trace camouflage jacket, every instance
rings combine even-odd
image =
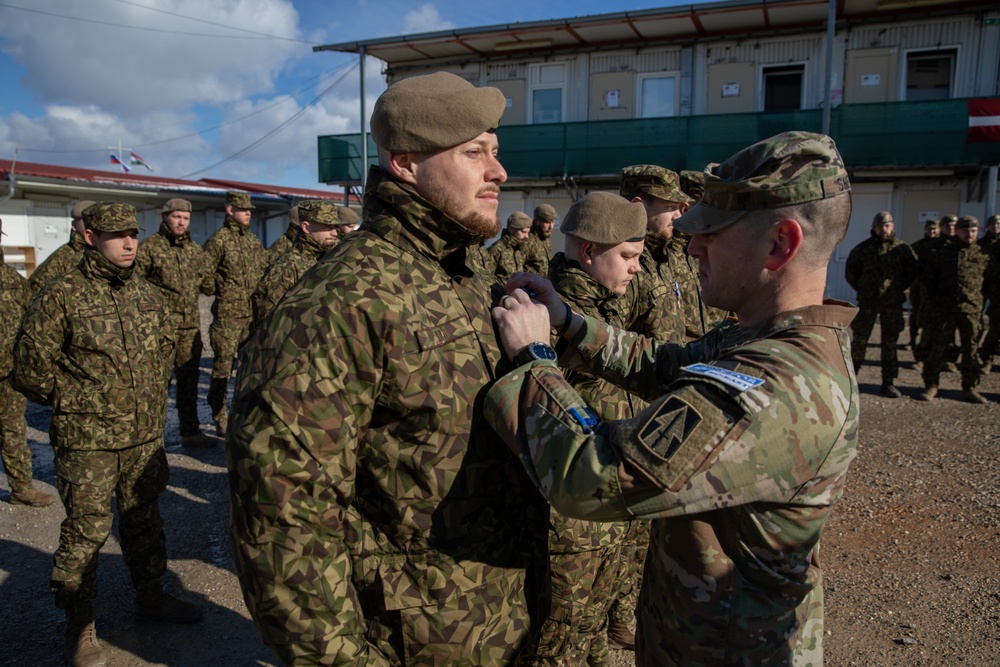
[[[301,228],[291,222],[285,232],[275,240],[267,250],[267,259],[269,266],[292,247]]]
[[[273,261],[258,284],[251,297],[254,313],[253,331],[256,331],[281,299],[285,292],[300,279],[302,275],[324,255],[329,248],[320,246],[310,234],[300,232],[288,251]]]
[[[186,233],[180,237],[174,236],[163,222],[158,232],[139,243],[135,271],[159,288],[175,329],[195,329],[200,327],[200,312],[198,302],[199,287],[202,281],[205,262],[202,248]]]
[[[551,237],[547,238],[543,238],[533,227],[529,237],[529,241],[533,247],[532,252],[543,258],[548,262],[553,255]],[[540,275],[546,275],[544,273]]]
[[[679,342],[684,341],[686,331],[684,319],[685,304],[681,297],[681,288],[673,264],[677,261],[666,250],[667,240],[654,233],[647,233],[643,253],[640,259],[641,272],[635,275],[629,285],[625,298],[629,305],[628,321],[622,327],[657,340]],[[686,263],[682,270],[687,271]]]
[[[683,305],[683,315],[686,331],[685,342],[693,341],[727,320],[727,312],[705,304],[701,297],[697,260],[687,255],[687,247],[690,237],[675,231],[673,237],[665,244],[665,253],[671,257],[671,266],[674,270],[674,279],[680,291],[680,298]]]
[[[134,272],[134,266],[127,269],[116,268],[94,249],[88,249],[78,267],[47,285],[31,303],[14,347],[13,385],[31,401],[53,407],[50,431],[53,446],[79,450],[117,450],[162,440],[174,339],[159,290]]]
[[[86,245],[82,235],[78,233],[75,229],[71,229],[69,242],[59,247],[36,268],[29,277],[29,284],[33,295],[38,293],[47,283],[65,274],[78,265],[83,256]]]
[[[939,251],[929,255],[924,274],[924,288],[922,293],[931,310],[941,313],[982,313],[986,297],[996,297],[1000,280],[1000,266],[997,259],[974,243],[968,246],[958,242],[947,244]]]
[[[493,260],[495,279],[503,287],[513,273],[521,271],[529,272],[544,276],[548,268],[548,259],[542,260],[538,252],[539,244],[530,244],[530,238],[523,241],[517,239],[511,234],[504,230],[500,239],[489,248],[489,252]]]
[[[28,281],[15,270],[4,263],[2,249],[0,249],[0,383],[10,373],[12,366],[12,350],[15,338],[31,298],[31,294]]]
[[[469,265],[487,278],[488,282],[492,283],[496,281],[495,270],[496,269],[494,260],[491,254],[481,242],[467,247],[467,261]]]
[[[783,313],[749,330],[733,325],[715,329],[688,346],[658,343],[589,318],[575,342],[577,351],[596,373],[654,402],[634,420],[593,422],[578,417],[585,404],[551,361],[534,362],[500,379],[487,395],[486,417],[513,448],[550,502],[563,513],[589,519],[649,518],[653,521],[638,614],[637,665],[822,664],[822,582],[817,556],[821,530],[843,491],[847,469],[856,452],[859,407],[857,382],[852,370],[848,327],[857,310],[844,303],[828,302]]]
[[[206,262],[206,277],[202,284],[202,291],[208,294],[216,294],[212,309],[214,318],[239,318],[252,317],[251,296],[266,268],[267,255],[256,236],[247,229],[227,216],[224,225],[209,238],[204,247]]]
[[[983,250],[988,252],[993,255],[996,259],[1000,260],[1000,235],[996,235],[988,232],[976,242]]]
[[[909,246],[893,236],[889,241],[883,241],[873,235],[853,248],[845,263],[845,276],[848,283],[857,293],[858,305],[874,306],[878,305],[901,306],[906,300],[905,292],[916,278],[917,272],[917,263],[915,255]]]
[[[521,466],[482,418],[482,400],[503,359],[488,308],[501,294],[466,263],[466,246],[481,240],[374,167],[365,190],[364,222],[292,287],[242,354],[227,443],[231,486],[231,528],[236,562],[247,605],[265,642],[288,664],[387,665],[509,665],[527,633],[537,594],[530,581],[544,565],[546,531],[544,503]]]

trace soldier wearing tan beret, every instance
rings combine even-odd
[[[542,275],[548,271],[548,260],[533,250],[530,241],[532,218],[521,211],[516,211],[508,217],[506,227],[500,239],[489,248],[490,259],[496,281],[501,285],[505,285],[510,276],[519,271],[525,271]]]
[[[343,237],[357,229],[360,222],[360,217],[354,210],[346,206],[341,206],[337,208],[338,217],[340,221],[338,225],[339,236],[338,241],[343,239]]]

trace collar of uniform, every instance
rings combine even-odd
[[[299,230],[294,240],[293,246],[302,254],[308,256],[314,256],[317,260],[325,254],[329,249],[318,244],[312,235]]]
[[[363,229],[372,231],[393,244],[440,261],[456,252],[483,239],[446,215],[422,198],[408,185],[395,180],[377,167],[372,167],[364,194]]]
[[[782,331],[801,326],[818,326],[839,329],[846,329],[853,320],[858,311],[857,307],[845,302],[826,298],[821,305],[812,305],[780,313],[772,317],[755,327],[749,329],[740,327],[741,337],[744,341],[761,339],[771,337]]]
[[[512,248],[518,248],[523,247],[525,240],[519,239],[505,229],[504,229],[498,243],[502,243]]]
[[[654,259],[658,264],[667,260],[669,256],[667,252],[667,245],[669,240],[656,233],[648,230],[644,240],[644,252]]]
[[[574,305],[581,306],[587,303],[593,303],[605,320],[618,315],[617,304],[619,295],[599,283],[583,270],[579,263],[566,257],[565,253],[559,252],[550,260],[549,277],[558,293]],[[610,322],[615,325],[620,322]]]
[[[229,228],[241,235],[245,234],[249,228],[245,227],[228,215],[225,216],[224,226]]]
[[[134,261],[128,268],[122,268],[113,264],[94,248],[88,246],[85,250],[83,259],[81,263],[81,268],[85,274],[93,278],[104,280],[113,285],[117,283],[123,284],[129,280],[133,274],[135,265]]]
[[[190,234],[186,231],[182,236],[175,236],[169,229],[165,222],[161,222],[159,233],[169,241],[173,245],[184,246],[190,239]]]
[[[69,244],[71,248],[77,251],[82,251],[86,249],[87,245],[82,235],[74,229],[71,229]]]

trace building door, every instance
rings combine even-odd
[[[530,65],[530,103],[528,108],[530,124],[553,123],[560,123],[565,121],[565,88],[567,76],[565,63],[542,63]]]

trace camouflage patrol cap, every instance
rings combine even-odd
[[[992,215],[987,219],[986,224],[989,224],[1000,223],[1000,214],[995,214],[993,215]]]
[[[341,225],[350,225],[355,226],[359,223],[360,217],[352,208],[340,206],[342,207],[338,207],[338,217],[339,215]]]
[[[703,196],[705,188],[705,171],[687,170],[682,170],[679,174],[679,181],[681,190],[695,201],[700,199]],[[717,163],[714,163],[707,168],[715,167]]]
[[[894,223],[894,219],[890,211],[881,211],[874,216],[872,223],[872,227],[874,227],[886,223]]]
[[[179,198],[172,198],[165,203],[161,211],[164,214],[176,211],[187,212],[192,212],[192,205],[190,201]]]
[[[85,210],[92,205],[94,205],[96,202],[92,200],[82,200],[77,203],[73,208],[71,212],[71,217],[74,219],[82,219],[82,215]]]
[[[459,76],[444,71],[432,74],[412,77],[397,82],[388,87],[376,101],[371,118],[372,137],[377,146],[385,150],[399,152],[429,153],[461,144],[497,127],[506,106],[506,98],[499,89],[492,87],[478,88]]]
[[[668,202],[683,203],[691,203],[696,201],[683,192],[678,174],[668,169],[655,165],[634,165],[623,168],[621,172],[619,193],[623,197],[630,200],[637,196],[644,195],[649,195]]]
[[[731,224],[748,212],[790,206],[828,198],[850,191],[850,184],[843,161],[832,139],[825,135],[799,131],[791,131],[774,136],[743,149],[705,174],[705,191],[701,200],[674,222],[674,228],[685,233],[701,234],[715,232]]]
[[[555,208],[548,204],[541,204],[535,207],[533,214],[534,220],[544,221],[546,222],[555,220],[557,216],[557,212]]]
[[[531,227],[533,221],[532,218],[525,213],[520,211],[516,211],[510,215],[507,220],[506,225],[508,229],[527,229]]]
[[[966,215],[958,218],[956,225],[956,229],[979,228],[979,221],[976,216]]]
[[[300,221],[305,222],[317,223],[327,225],[335,225],[340,224],[340,219],[338,215],[336,205],[327,200],[313,199],[299,202],[297,206]]]
[[[250,193],[231,191],[226,192],[226,205],[241,209],[253,209],[257,208],[251,203],[251,197]]]
[[[959,218],[955,215],[950,214],[942,217],[940,221],[941,226],[949,225],[957,223]]]
[[[925,221],[924,226],[925,229],[939,229],[940,225],[938,219],[934,218],[930,218]]]
[[[633,242],[643,240],[646,232],[646,217],[645,208],[639,202],[631,202],[610,192],[593,192],[584,197],[570,208],[560,225],[560,231],[569,236],[601,245],[615,245],[625,242]]]
[[[136,210],[132,205],[126,203],[105,201],[93,204],[84,211],[82,219],[86,228],[91,230],[103,232],[117,232],[134,229],[143,230],[137,223]]]

